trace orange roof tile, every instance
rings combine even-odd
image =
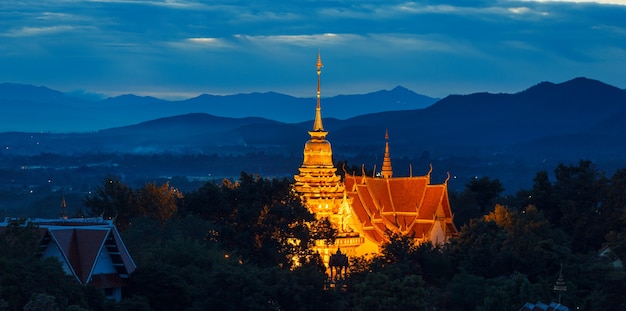
[[[354,200],[352,205],[352,209],[356,215],[360,223],[365,227],[371,227],[372,225],[370,217],[367,211],[362,205],[360,200]]]
[[[441,187],[433,186],[429,186],[424,194],[423,202],[419,210],[419,219],[425,219],[429,220],[433,219],[437,212],[437,210],[441,203]]]
[[[428,180],[425,178],[397,178],[389,180],[390,186],[390,195],[393,199],[394,205],[396,211],[411,212],[416,212],[421,202],[421,193],[425,192],[426,187]]]
[[[370,178],[366,180],[366,191],[368,191],[374,205],[376,209],[382,212],[394,212],[393,203],[391,198],[388,185],[388,179],[376,178]]]

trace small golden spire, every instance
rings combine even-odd
[[[392,176],[392,167],[390,157],[388,140],[389,140],[388,130],[386,128],[385,141],[386,139],[385,146],[385,150],[383,162],[382,167],[381,176],[384,178],[391,178]]]
[[[318,51],[318,55],[316,64],[318,79],[317,87],[317,91],[316,95],[317,99],[316,113],[315,118],[313,130],[316,131],[324,131],[324,129],[322,124],[321,109],[321,94],[320,90],[321,78],[321,68],[323,67],[319,50]]]
[[[63,193],[61,204],[61,210],[60,214],[61,218],[66,220],[68,219],[67,212],[67,205],[66,200],[64,195]]]

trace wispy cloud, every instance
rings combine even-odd
[[[282,45],[288,45],[304,47],[317,47],[345,43],[348,41],[353,41],[361,36],[350,34],[342,34],[324,33],[326,34],[298,35],[277,35],[259,36],[247,35],[239,34],[234,36],[242,42],[249,42],[255,44],[268,46],[277,44]]]
[[[78,27],[66,25],[54,25],[56,26],[34,27],[24,27],[10,30],[3,34],[4,36],[15,37],[25,37],[46,35],[63,33],[72,32],[82,27]]]
[[[617,5],[626,6],[626,1],[624,0],[519,0],[522,1],[532,2],[549,3],[575,3],[579,4],[584,3],[596,4],[605,5]]]
[[[331,72],[326,78],[333,84],[347,89],[350,85],[392,87],[398,84],[430,86],[427,95],[442,96],[454,92],[447,83],[465,91],[471,86],[484,85],[482,91],[494,91],[490,86],[511,83],[517,85],[574,75],[585,75],[611,83],[624,80],[624,73],[612,68],[626,68],[626,1],[608,0],[477,0],[413,1],[409,0],[320,1],[221,0],[211,1],[189,0],[43,0],[35,2],[4,0],[0,2],[0,81],[22,81],[74,89],[88,88],[120,90],[158,90],[166,93],[211,91],[221,93],[238,91],[307,89],[310,60],[320,48]]]
[[[168,0],[159,1],[153,0],[84,0],[85,2],[104,3],[132,4],[135,5],[144,5],[159,6],[177,9],[188,9],[199,8],[206,7],[204,3],[196,1]]]
[[[195,37],[193,38],[187,38],[181,41],[169,42],[168,45],[174,48],[185,50],[194,49],[226,49],[235,47],[233,44],[224,39],[219,38],[203,37]]]

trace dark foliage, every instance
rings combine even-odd
[[[315,239],[333,239],[335,232],[327,220],[319,221],[304,208],[292,190],[290,180],[270,179],[243,173],[237,182],[209,183],[172,201],[157,199],[165,193],[165,198],[171,198],[171,187],[154,185],[138,192],[113,179],[90,199],[95,210],[126,216],[123,238],[139,267],[132,276],[126,299],[116,306],[120,310],[418,310],[516,310],[526,302],[562,300],[570,309],[593,310],[625,310],[626,273],[617,263],[626,256],[626,169],[620,169],[608,178],[588,161],[581,161],[576,165],[559,165],[552,174],[537,172],[532,189],[521,189],[515,196],[501,197],[502,185],[497,179],[483,178],[470,181],[463,192],[450,195],[454,212],[466,211],[459,236],[446,245],[414,244],[410,237],[393,235],[377,257],[350,258],[350,271],[346,278],[332,282],[328,279],[317,255],[310,248]],[[43,305],[66,309],[87,308],[104,310],[109,307],[100,297],[66,279],[58,262],[37,259],[35,228],[15,224],[2,234],[0,259],[0,305],[12,309]],[[552,288],[562,271],[567,289],[560,297]],[[122,212],[129,195],[133,206]],[[25,286],[14,286],[28,280]]]
[[[207,239],[215,240],[223,248],[240,256],[245,261],[250,261],[261,266],[276,266],[290,268],[299,261],[301,263],[314,260],[314,255],[310,249],[315,240],[322,239],[333,241],[335,232],[329,225],[327,220],[318,221],[302,204],[291,188],[291,182],[286,179],[266,179],[256,176],[242,173],[238,182],[234,183],[226,180],[220,185],[208,183],[198,190],[187,195],[181,212],[201,217],[211,224],[212,229]]]
[[[93,310],[106,310],[107,306],[101,293],[94,293],[90,287],[83,287],[72,277],[67,275],[63,269],[60,262],[54,258],[39,259],[37,255],[39,240],[38,228],[29,223],[27,224],[23,221],[11,221],[6,230],[0,232],[0,310],[3,305],[8,310],[55,310],[78,309],[83,308]]]

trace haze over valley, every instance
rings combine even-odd
[[[315,102],[314,98],[297,98],[275,93],[256,93],[227,96],[204,95],[184,101],[170,101],[127,95],[94,102],[81,100],[47,88],[2,83],[0,95],[4,131],[0,135],[2,143],[1,156],[2,189],[28,193],[42,189],[68,193],[84,193],[108,174],[120,175],[131,184],[176,178],[193,187],[204,181],[237,177],[241,171],[267,176],[292,177],[302,161],[302,147],[312,126]],[[576,78],[562,83],[542,82],[514,94],[477,93],[466,95],[452,95],[439,100],[420,95],[401,87],[360,95],[345,95],[322,99],[322,115],[336,162],[347,162],[348,169],[364,167],[368,172],[381,165],[385,131],[389,130],[391,154],[395,172],[399,175],[425,174],[432,163],[434,180],[441,182],[451,175],[449,183],[451,191],[461,191],[470,178],[485,176],[501,179],[508,194],[529,186],[536,171],[543,170],[551,171],[560,163],[575,163],[582,159],[593,161],[599,169],[611,172],[624,166],[626,130],[623,120],[626,115],[626,91],[602,82],[586,78]],[[36,127],[49,121],[47,131],[22,131],[11,128],[9,124]],[[33,203],[3,200],[3,210]],[[96,124],[115,124],[109,128],[95,129]],[[222,109],[226,104],[233,112],[229,114]],[[91,125],[80,132],[78,126]],[[90,122],[98,118],[104,123]]]

